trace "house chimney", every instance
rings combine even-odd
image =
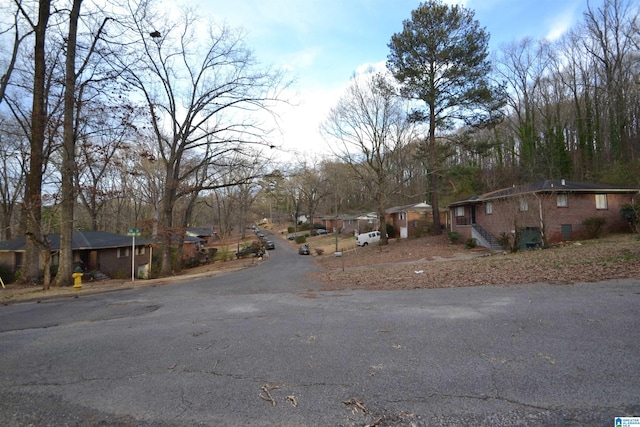
[[[566,185],[566,183],[565,179],[562,179],[561,181],[561,185],[564,186]]]

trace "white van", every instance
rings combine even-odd
[[[378,231],[373,231],[375,232],[362,233],[356,236],[356,242],[357,246],[366,246],[371,243],[376,243],[380,241],[380,232]]]

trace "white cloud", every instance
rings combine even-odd
[[[548,23],[550,29],[546,32],[545,39],[550,41],[554,41],[558,39],[572,27],[575,21],[576,16],[576,11],[574,7],[568,7],[568,8],[551,18]]]
[[[315,88],[307,88],[297,96],[297,105],[286,110],[281,114],[282,138],[281,147],[284,152],[284,157],[291,158],[322,154],[331,154],[326,142],[321,135],[319,129],[321,124],[327,117],[330,109],[334,107],[344,91],[345,85],[335,87]]]

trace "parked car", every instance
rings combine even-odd
[[[356,242],[357,246],[366,246],[371,243],[376,243],[380,241],[380,232],[378,231],[373,231],[375,232],[362,233],[356,236]]]
[[[322,235],[329,234],[329,231],[327,229],[319,228],[321,229],[317,229],[316,232],[318,235]]]
[[[264,245],[267,250],[271,250],[275,249],[275,245],[273,241],[269,240],[265,240],[264,243]]]
[[[299,254],[302,255],[310,255],[310,251],[308,245],[302,245],[304,246],[300,246],[299,250]]]

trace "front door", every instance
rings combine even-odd
[[[408,239],[408,227],[404,226],[405,227],[400,227],[400,238],[406,239],[407,237]]]

